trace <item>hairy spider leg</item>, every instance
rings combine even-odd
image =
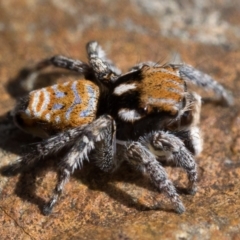
[[[167,174],[165,170],[156,159],[156,158],[152,152],[150,151],[144,146],[139,142],[131,142],[126,145],[126,159],[130,164],[131,165],[138,169],[139,169],[149,177],[158,190],[168,196],[174,207],[174,209],[177,213],[181,213],[185,211],[185,207],[180,199],[178,194],[172,182],[168,178]]]

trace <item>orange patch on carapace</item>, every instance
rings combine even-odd
[[[184,80],[179,77],[177,73],[170,69],[170,72],[167,68],[155,67],[148,67],[142,69],[142,75],[143,79],[142,79],[140,87],[141,95],[140,99],[143,105],[147,105],[148,107],[158,109],[161,111],[169,112],[174,115],[178,112],[179,105],[183,99],[185,92],[185,84]]]

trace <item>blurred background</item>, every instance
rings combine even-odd
[[[240,205],[240,169],[240,115],[239,111],[240,73],[240,0],[185,0],[181,1],[151,0],[63,0],[0,0],[0,114],[3,121],[0,125],[0,165],[3,166],[17,158],[20,151],[17,147],[26,136],[19,133],[16,138],[16,131],[9,127],[5,114],[13,108],[16,100],[31,89],[24,85],[24,77],[18,72],[24,67],[30,66],[44,58],[59,54],[87,61],[85,47],[86,43],[91,40],[97,40],[117,66],[125,71],[133,65],[143,61],[170,62],[185,62],[209,74],[232,91],[235,98],[235,105],[230,108],[208,104],[203,107],[201,124],[204,135],[204,152],[197,160],[199,167],[199,192],[194,196],[180,195],[187,209],[186,213],[180,216],[170,211],[153,210],[159,196],[148,181],[143,179],[140,175],[125,169],[113,179],[95,171],[92,176],[87,170],[83,178],[73,177],[66,188],[66,194],[56,208],[56,213],[47,218],[40,214],[41,203],[48,198],[55,182],[51,180],[55,173],[48,172],[35,178],[30,173],[25,177],[9,179],[4,177],[0,179],[0,222],[3,233],[0,239],[159,239],[240,239],[239,209]],[[44,76],[33,88],[50,84],[56,80],[77,77],[62,73],[56,77]],[[185,173],[171,168],[167,172],[175,184],[186,185]],[[34,178],[38,196],[28,192]],[[141,211],[143,205],[150,211]]]

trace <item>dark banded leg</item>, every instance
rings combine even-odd
[[[222,102],[224,104],[228,105],[228,106],[233,104],[233,98],[230,92],[229,92],[220,84],[216,81],[210,76],[196,69],[189,65],[181,64],[171,64],[172,67],[179,70],[180,77],[187,81],[190,81],[195,84],[207,90],[211,90],[215,93],[218,98],[218,100]]]
[[[44,206],[43,211],[44,214],[47,215],[51,213],[52,209],[57,202],[62,192],[65,185],[68,181],[70,176],[76,168],[81,168],[84,160],[89,160],[89,153],[93,150],[100,144],[101,148],[97,150],[101,159],[98,159],[97,165],[103,170],[108,171],[114,168],[115,150],[115,123],[111,117],[107,116],[103,116],[101,120],[98,119],[91,124],[86,127],[80,137],[79,137],[74,140],[75,144],[70,148],[68,152],[61,160],[59,164],[59,178],[51,198],[48,203]]]
[[[133,143],[128,143],[126,146],[126,158],[128,162],[136,168],[142,170],[142,173],[143,172],[148,175],[151,180],[157,188],[160,191],[167,195],[174,207],[174,209],[177,213],[181,213],[185,211],[185,208],[179,197],[179,196],[173,184],[168,178],[167,174],[165,170],[159,163],[151,152],[139,142],[131,142]]]
[[[115,150],[115,123],[111,117],[107,115],[103,115],[97,119],[93,122],[86,126],[79,127],[65,131],[42,141],[41,142],[27,145],[29,152],[21,158],[14,163],[8,166],[1,168],[1,173],[10,176],[15,175],[24,170],[34,165],[34,164],[50,154],[58,152],[65,147],[69,149],[73,148],[80,144],[79,152],[77,148],[76,150],[79,154],[83,154],[82,158],[86,158],[89,151],[94,148],[94,142],[101,142],[102,140],[106,141],[102,146],[102,151],[106,151],[106,149]],[[81,144],[84,146],[86,140],[90,142],[86,144],[87,148],[82,148]]]
[[[53,208],[57,202],[62,192],[65,185],[68,181],[71,174],[71,173],[70,169],[64,168],[63,168],[59,170],[58,179],[58,183],[55,188],[52,196],[49,202],[43,206],[42,213],[45,215],[49,215],[52,211]]]
[[[120,74],[121,76],[121,72],[112,62],[112,61],[107,58],[105,53],[101,47],[96,41],[92,41],[87,44],[87,51],[89,58],[90,65],[91,65],[95,73],[96,78],[100,80],[102,83],[106,83],[107,84],[113,82]]]
[[[140,140],[143,144],[149,148],[150,145],[153,150],[155,155],[160,159],[168,161],[173,162],[175,166],[178,166],[184,169],[186,172],[189,180],[188,191],[190,194],[194,194],[196,192],[197,178],[197,166],[195,161],[191,153],[187,149],[184,144],[179,138],[172,134],[165,132],[161,131],[159,132],[151,133]]]
[[[52,66],[69,70],[72,70],[80,73],[84,75],[86,75],[89,73],[90,69],[89,65],[81,61],[69,58],[64,56],[59,55],[49,58],[45,59],[36,64],[35,66],[30,69],[32,73],[33,72],[36,72],[41,70],[47,67]]]
[[[52,66],[55,67],[63,69],[69,70],[72,72],[76,72],[84,76],[84,78],[90,80],[94,82],[96,82],[95,76],[93,72],[91,67],[86,63],[73,59],[62,56],[53,56],[53,57],[45,59],[37,63],[31,67],[23,68],[19,73],[18,77],[16,78],[17,80],[22,82],[23,90],[28,92],[33,90],[37,80],[40,75],[41,77],[41,71],[48,67]],[[44,84],[48,84],[50,83],[46,83]]]
[[[83,131],[83,128],[75,128],[58,134],[42,141],[41,142],[27,145],[28,151],[28,153],[18,160],[12,164],[4,167],[1,169],[1,173],[5,175],[12,176],[17,174],[33,166],[36,162],[40,161],[45,157],[52,154],[52,153],[60,151],[63,147],[69,147],[73,146],[71,140],[75,139],[77,135],[81,135]]]

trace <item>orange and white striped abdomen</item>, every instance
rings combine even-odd
[[[29,123],[34,124],[34,122],[42,122],[49,125],[55,129],[60,130],[71,128],[92,122],[96,118],[97,106],[99,98],[99,87],[90,81],[86,80],[80,80],[78,81],[71,81],[60,84],[55,85],[30,92],[29,97],[29,102],[27,107],[24,112],[25,123]]]

